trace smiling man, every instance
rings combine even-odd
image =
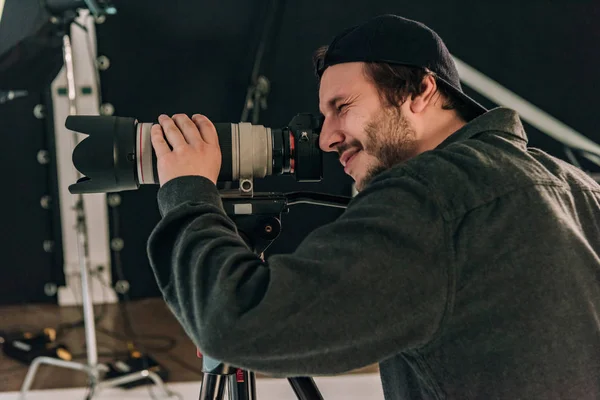
[[[345,172],[354,178],[358,190],[362,190],[374,176],[427,150],[433,149],[467,122],[455,109],[443,109],[450,95],[440,93],[434,74],[425,70],[415,71],[409,67],[399,66],[393,67],[361,62],[348,62],[331,66],[323,74],[320,96],[323,101],[321,111],[325,118],[320,138],[320,146],[323,151],[338,151]],[[398,94],[399,98],[387,99],[381,91],[398,92],[401,87],[407,87],[404,94]],[[419,88],[415,92],[418,97],[402,99],[408,95],[409,84]],[[318,51],[317,58],[325,56],[327,48]],[[382,75],[389,80],[381,82]],[[317,59],[317,64],[323,60]]]
[[[517,113],[504,107],[488,111],[462,93],[455,65],[441,38],[424,24],[387,14],[343,32],[315,55],[316,72],[320,80],[319,101],[324,120],[319,143],[323,151],[338,152],[345,171],[355,179],[359,193],[339,219],[312,232],[292,254],[276,255],[264,260],[249,250],[224,210],[215,184],[222,164],[216,128],[206,116],[161,116],[151,130],[161,185],[157,199],[163,217],[147,242],[150,262],[167,304],[203,354],[237,367],[283,376],[336,374],[378,362],[386,399],[594,399],[600,397],[600,283],[600,187],[581,171],[541,151],[527,147],[527,138]]]

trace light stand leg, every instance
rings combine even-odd
[[[128,383],[148,378],[151,379],[158,388],[162,396],[168,399],[172,394],[167,388],[162,380],[159,375],[152,371],[147,370],[143,370],[131,374],[109,380],[103,381],[97,384],[98,391],[111,387],[115,387],[119,385]]]
[[[72,369],[87,373],[88,376],[92,374],[89,367],[83,364],[78,363],[49,357],[42,356],[34,359],[29,369],[22,386],[20,395],[21,399],[25,399],[27,393],[30,389],[35,375],[39,366],[42,364],[52,365],[64,368]]]

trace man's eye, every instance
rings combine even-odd
[[[337,108],[338,113],[339,112],[343,111],[343,109],[349,104],[345,103],[342,103],[344,104],[340,104]]]

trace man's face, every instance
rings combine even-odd
[[[402,115],[400,107],[384,105],[373,83],[367,79],[363,71],[363,63],[344,63],[332,66],[326,69],[322,77],[319,94],[321,112],[325,117],[320,137],[320,149],[328,152],[337,151],[345,171],[355,180],[357,191],[362,190],[375,175],[415,155],[416,151],[416,143],[415,132],[408,120]]]

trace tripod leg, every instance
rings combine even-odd
[[[201,391],[200,395],[199,400],[222,400],[226,381],[228,375],[221,375],[206,373],[204,373],[201,387]]]
[[[249,399],[250,400],[256,400],[256,386],[255,373],[253,372],[249,372],[248,383],[248,389],[250,394]]]
[[[235,375],[229,375],[229,380],[230,400],[256,400],[256,390],[255,375],[254,373],[238,369]]]
[[[198,356],[202,357],[203,367],[202,369],[203,373],[203,379],[201,387],[200,400],[222,400],[228,376],[234,374],[235,368],[208,357],[203,357],[198,349]]]
[[[237,385],[236,375],[229,375],[228,378],[228,393],[229,395],[228,400],[237,400],[239,399],[239,395]]]
[[[296,378],[288,378],[288,382],[289,381],[298,399],[299,400],[324,400],[316,385],[313,379],[309,377],[298,377]]]

